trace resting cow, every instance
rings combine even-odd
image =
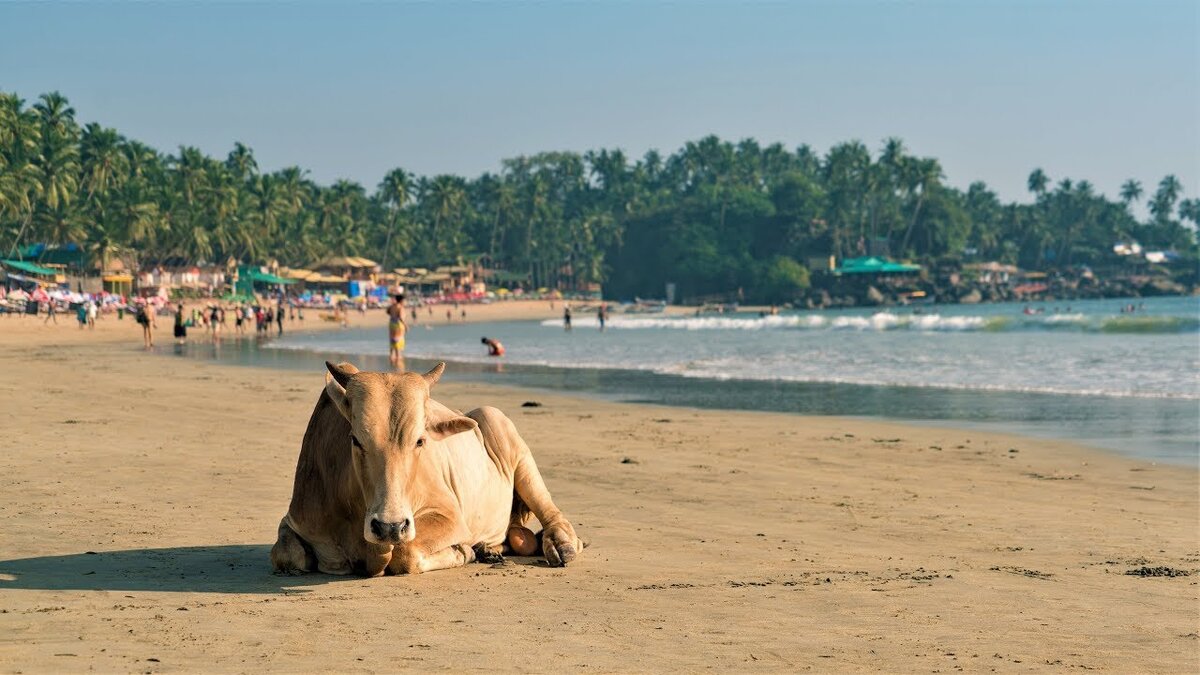
[[[361,372],[349,363],[327,364],[326,386],[314,409],[301,446],[290,507],[280,524],[271,559],[276,573],[297,574],[313,571],[366,575],[416,573],[465,565],[478,557],[488,559],[501,554],[509,526],[523,526],[532,511],[543,527],[542,550],[552,566],[567,565],[583,548],[569,521],[554,504],[529,449],[508,417],[495,408],[483,407],[463,415],[431,399],[430,390],[444,372],[444,362],[424,374]]]

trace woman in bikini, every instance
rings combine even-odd
[[[402,353],[405,346],[405,337],[407,329],[403,316],[404,293],[395,293],[393,304],[388,307],[387,311],[389,318],[388,328],[389,332],[390,354],[390,361],[393,366],[401,366],[403,359]]]

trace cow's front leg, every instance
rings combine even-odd
[[[464,542],[466,535],[460,526],[458,519],[439,513],[427,513],[417,517],[414,524],[416,535],[413,541],[395,546],[388,571],[393,574],[417,574],[435,570],[465,566],[476,559],[471,545]]]
[[[279,523],[277,541],[271,549],[270,556],[274,573],[286,575],[298,575],[313,571],[317,568],[318,561],[312,547],[292,529],[285,518]]]
[[[572,561],[582,552],[583,546],[569,521],[555,505],[532,456],[522,439],[520,445],[525,446],[514,476],[515,489],[520,497],[528,506],[543,526],[542,541],[542,549],[549,565],[556,567],[563,566]]]

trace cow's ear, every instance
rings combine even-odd
[[[343,362],[336,365],[326,360],[325,364],[329,372],[336,381],[344,387],[347,383],[351,376],[361,371],[355,366],[347,362]]]
[[[432,423],[428,425],[427,430],[428,437],[433,440],[442,440],[451,436],[461,433],[474,430],[478,428],[476,421],[468,417],[463,416],[459,416]]]
[[[444,371],[446,365],[444,362],[440,362],[426,373],[422,375],[429,387],[431,387],[438,382]]]
[[[350,416],[350,411],[347,393],[342,383],[330,372],[326,374],[325,392],[329,397],[341,414],[349,420]]]

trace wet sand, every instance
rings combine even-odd
[[[590,546],[577,564],[557,570],[520,557],[501,567],[476,565],[411,578],[272,577],[267,554],[288,501],[299,440],[323,381],[321,363],[307,373],[216,365],[142,353],[137,324],[105,319],[95,333],[0,317],[0,410],[0,669],[6,672],[121,671],[374,671],[447,669],[645,671],[719,669],[786,671],[1108,670],[1118,672],[1192,672],[1200,662],[1200,483],[1196,469],[1132,461],[1062,442],[852,419],[683,409],[600,402],[477,384],[446,383],[435,394],[453,407],[495,404],[508,412],[531,445],[554,496]],[[170,353],[170,319],[159,317],[159,347]],[[468,308],[468,319],[501,318]]]

